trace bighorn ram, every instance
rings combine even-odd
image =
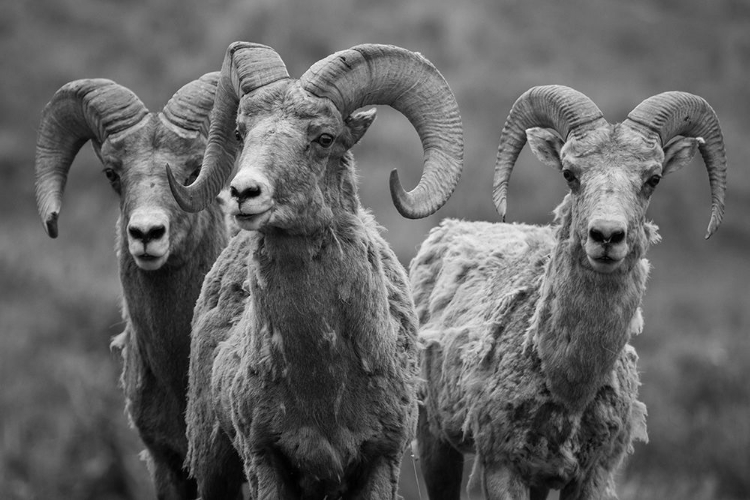
[[[418,54],[393,46],[363,45],[331,55],[312,66],[299,80],[289,78],[282,60],[270,47],[240,42],[230,45],[221,73],[203,170],[193,185],[185,187],[170,177],[176,200],[189,211],[199,210],[213,197],[233,171],[232,143],[243,144],[236,175],[230,183],[231,210],[243,231],[233,238],[207,277],[194,313],[187,417],[190,465],[204,500],[235,496],[240,484],[223,473],[236,448],[242,458],[253,498],[396,498],[400,459],[413,434],[417,416],[417,322],[405,271],[379,232],[378,225],[358,200],[354,164],[350,148],[361,139],[375,117],[375,111],[355,112],[359,107],[384,103],[403,113],[416,128],[424,148],[424,171],[418,187],[405,193],[394,170],[390,178],[393,201],[402,215],[413,218],[428,216],[442,206],[453,191],[462,170],[463,136],[457,104],[446,82],[432,64]]]
[[[122,348],[124,367],[121,381],[125,393],[127,413],[147,448],[152,475],[158,497],[166,499],[195,498],[195,481],[188,478],[183,466],[187,450],[184,415],[185,411],[192,311],[205,275],[227,242],[223,211],[216,201],[202,214],[185,214],[172,199],[168,190],[164,164],[172,164],[181,183],[196,177],[201,165],[218,73],[211,73],[182,87],[159,113],[150,113],[132,91],[109,80],[91,79],[73,81],[59,89],[44,110],[38,136],[36,155],[36,189],[38,209],[48,235],[56,238],[58,216],[68,171],[80,147],[89,139],[104,167],[104,173],[120,199],[120,213],[117,225],[117,250],[123,294],[122,312],[126,330],[113,341],[113,345]]]
[[[650,266],[644,257],[649,246],[659,240],[656,227],[644,219],[649,200],[661,177],[686,165],[699,148],[707,167],[713,200],[707,238],[721,224],[726,177],[726,163],[722,136],[714,110],[702,98],[682,92],[668,92],[646,99],[621,124],[609,124],[594,103],[577,91],[561,86],[533,87],[515,102],[501,135],[494,184],[494,202],[504,218],[507,186],[512,168],[527,139],[539,160],[561,172],[570,190],[555,213],[555,225],[546,227],[448,220],[430,233],[409,268],[420,325],[420,337],[427,347],[421,362],[425,385],[417,435],[421,463],[431,499],[459,499],[463,454],[476,453],[475,477],[479,478],[487,499],[544,499],[550,489],[562,489],[562,500],[615,497],[614,474],[635,439],[646,440],[645,407],[637,398],[639,381],[635,351],[627,342],[643,328],[640,307]]]

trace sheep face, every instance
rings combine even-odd
[[[701,138],[681,137],[662,148],[659,143],[629,128],[618,125],[612,125],[595,130],[579,139],[572,137],[565,143],[556,135],[544,128],[531,128],[526,131],[530,147],[539,160],[561,172],[570,190],[570,218],[569,237],[574,249],[580,254],[578,262],[585,268],[604,274],[628,271],[644,253],[648,240],[647,229],[644,228],[645,214],[651,197],[662,176],[677,170],[691,161],[702,142]]]
[[[376,116],[374,110],[355,114],[344,118],[329,99],[316,97],[301,88],[298,82],[285,80],[266,86],[244,96],[240,102],[237,120],[236,139],[243,143],[236,174],[230,184],[231,201],[229,211],[241,229],[265,231],[274,229],[294,233],[307,233],[316,231],[330,223],[335,211],[342,209],[351,211],[355,210],[356,194],[354,174],[348,151],[363,135]]]
[[[197,132],[189,132],[170,125],[160,115],[152,114],[137,128],[129,129],[124,133],[111,135],[99,146],[93,145],[104,167],[104,173],[120,199],[120,236],[137,266],[145,271],[153,271],[161,268],[172,257],[174,261],[189,257],[190,249],[181,249],[198,218],[197,214],[185,214],[170,195],[164,164],[170,164],[179,180],[190,183],[200,170],[206,139]]]

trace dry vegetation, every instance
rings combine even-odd
[[[497,220],[491,200],[492,168],[500,129],[515,98],[532,85],[560,83],[587,93],[611,121],[619,121],[642,99],[666,90],[684,90],[703,96],[713,105],[723,125],[730,164],[726,222],[708,243],[702,239],[709,212],[708,188],[700,159],[663,182],[649,209],[664,238],[650,253],[653,269],[645,306],[646,331],[636,341],[642,367],[642,397],[649,409],[650,444],[638,446],[619,485],[621,499],[746,499],[750,491],[750,324],[750,270],[747,247],[750,243],[750,172],[745,164],[750,154],[750,37],[750,5],[742,0],[636,0],[631,2],[586,0],[526,2],[508,0],[316,1],[307,2],[214,0],[209,2],[82,0],[10,0],[3,3],[0,32],[0,291],[0,497],[11,499],[63,498],[78,499],[148,498],[150,491],[145,466],[136,457],[141,445],[124,418],[122,396],[116,384],[121,361],[108,350],[109,338],[121,331],[118,278],[113,248],[116,201],[89,146],[79,155],[70,177],[57,240],[48,240],[34,210],[33,161],[36,128],[42,107],[59,87],[70,80],[87,77],[109,77],[135,91],[150,109],[159,109],[179,86],[206,72],[218,69],[227,45],[234,40],[255,40],[275,47],[295,77],[323,56],[361,42],[391,43],[424,53],[441,71],[456,92],[466,128],[466,170],[454,197],[438,214],[423,221],[405,221],[394,211],[387,193],[387,173],[397,165],[406,182],[417,182],[421,150],[408,122],[388,109],[379,109],[380,122],[356,150],[364,204],[372,208],[404,265],[414,256],[416,246],[443,216]],[[526,151],[520,157],[510,195],[508,220],[546,223],[565,187]],[[406,458],[401,493],[409,500],[418,499],[411,459]]]

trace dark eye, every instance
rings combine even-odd
[[[334,142],[334,138],[331,134],[324,133],[319,136],[316,140],[322,147],[326,148],[330,147],[333,143]]]
[[[198,167],[188,176],[184,183],[185,187],[191,184],[195,181],[199,174],[201,169],[202,168]]]
[[[119,175],[113,169],[109,168],[105,168],[104,171],[105,175],[113,188],[119,195],[121,191],[120,180]]]
[[[105,175],[110,182],[110,183],[114,183],[118,181],[119,181],[119,176],[113,169],[109,168],[105,168],[104,171]]]
[[[243,138],[239,130],[237,128],[235,131],[235,136],[237,140],[237,141],[242,142],[243,140]]]
[[[659,184],[661,177],[660,175],[652,175],[647,181],[646,183],[653,188],[657,186]]]
[[[568,169],[563,169],[562,174],[565,180],[569,183],[573,183],[576,179],[575,175]]]

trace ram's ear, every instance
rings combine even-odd
[[[669,143],[664,149],[664,158],[662,170],[662,175],[666,175],[670,173],[675,172],[691,162],[698,150],[700,145],[705,143],[704,139],[699,137],[695,138],[691,137],[681,137]]]
[[[352,141],[352,145],[356,144],[363,136],[375,119],[376,117],[376,109],[372,107],[372,109],[351,114],[345,121],[347,127],[351,133]]]
[[[563,168],[560,156],[560,152],[564,144],[560,138],[548,129],[539,127],[534,127],[526,130],[527,139],[530,148],[539,161],[559,171]]]

